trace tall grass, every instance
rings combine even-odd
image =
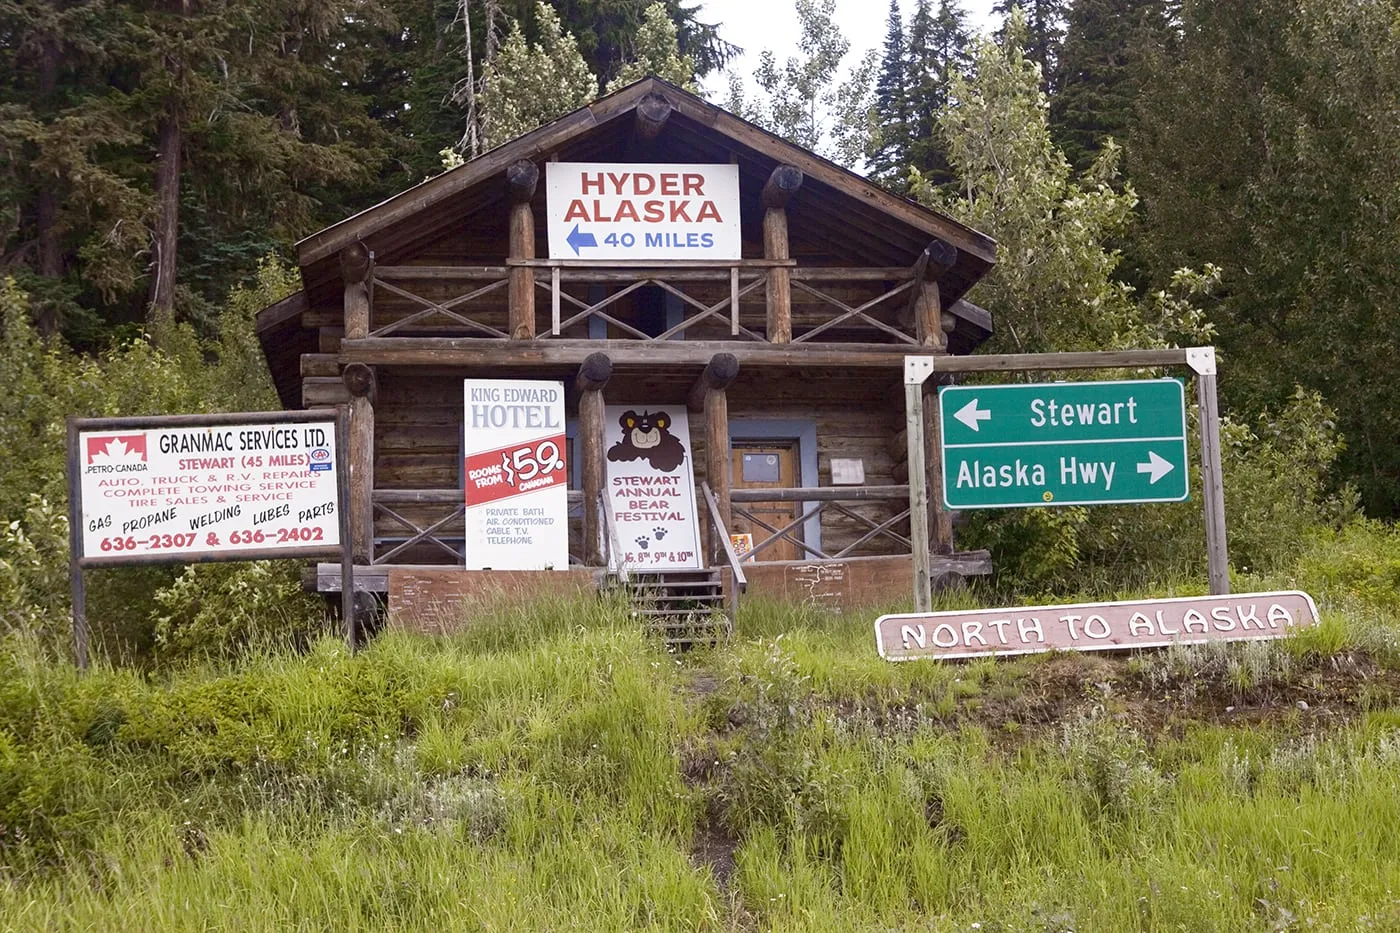
[[[1143,655],[1132,660],[1057,656],[971,664],[887,664],[874,657],[869,614],[842,617],[751,605],[729,643],[676,656],[642,635],[621,605],[585,600],[506,610],[449,639],[387,634],[355,657],[330,638],[299,654],[273,652],[143,674],[106,666],[82,678],[14,638],[0,648],[0,929],[474,929],[1119,930],[1394,929],[1400,926],[1400,714],[1381,685],[1398,683],[1383,649],[1398,627],[1370,598],[1328,598],[1324,630],[1281,646]],[[1288,693],[1269,716],[1234,725],[1221,716],[1153,717],[1153,705],[1219,689],[1255,698],[1337,672],[1374,648],[1383,664],[1366,668],[1368,697],[1301,714]],[[1020,714],[1056,690],[1053,722]]]

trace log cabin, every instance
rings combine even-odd
[[[702,609],[731,614],[742,594],[846,606],[896,602],[911,591],[913,572],[903,362],[907,354],[968,354],[991,335],[992,317],[964,297],[995,263],[994,240],[879,186],[660,79],[647,77],[298,242],[301,291],[259,313],[256,328],[282,402],[288,408],[347,406],[350,420],[351,516],[358,586],[386,596],[392,614],[464,601],[483,588],[539,592],[629,578],[669,632]],[[553,380],[563,386],[567,424],[568,571],[466,571],[463,383],[478,378]],[[548,241],[550,163],[714,165],[737,170],[738,248],[726,259],[592,259]],[[687,411],[700,561],[687,572],[627,573],[627,552],[605,495],[607,409],[667,406]],[[934,578],[990,572],[987,554],[956,552],[950,518],[931,495],[927,516]],[[936,396],[926,405],[929,489],[937,489]],[[323,564],[313,576],[318,590],[339,592],[339,565]]]

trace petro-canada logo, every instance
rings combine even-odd
[[[138,434],[107,436],[90,436],[85,438],[87,473],[141,472],[148,470],[146,434]]]

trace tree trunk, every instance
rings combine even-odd
[[[159,124],[155,191],[157,211],[152,239],[152,278],[147,320],[150,326],[173,323],[176,276],[176,256],[178,232],[182,136],[182,127],[175,104],[171,102]]]
[[[58,179],[45,177],[41,179],[36,204],[36,217],[38,248],[37,267],[40,277],[59,280],[63,274],[62,253],[57,231],[59,206],[57,190]],[[51,38],[44,41],[40,67],[40,100],[46,104],[51,102],[56,91],[60,52],[58,43]],[[47,338],[57,334],[60,322],[56,307],[50,302],[41,302],[38,312],[37,323],[40,333]]]

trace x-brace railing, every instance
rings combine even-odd
[[[835,501],[826,500],[817,503],[817,508],[810,511],[803,510],[799,516],[780,528],[770,524],[737,503],[731,505],[732,511],[769,532],[771,536],[743,556],[742,560],[752,560],[761,553],[781,541],[785,540],[820,559],[829,560],[842,559],[867,542],[881,536],[889,537],[904,547],[912,549],[912,543],[909,538],[894,531],[893,527],[909,517],[910,511],[907,507],[898,513],[882,521],[878,522]],[[828,507],[867,526],[869,530],[858,539],[834,554],[829,554],[809,544],[795,536],[795,532],[808,520],[819,516]]]
[[[792,339],[792,343],[804,342],[812,339],[825,331],[852,319],[858,319],[908,344],[918,345],[917,339],[895,327],[877,319],[867,312],[885,302],[910,290],[916,284],[909,279],[880,295],[854,307],[841,300],[802,281],[795,279],[790,283],[793,289],[807,293],[828,304],[835,306],[841,312],[835,317]]]
[[[394,557],[422,541],[430,542],[450,554],[455,561],[462,561],[464,554],[437,537],[437,532],[448,524],[465,515],[466,507],[465,502],[455,507],[451,513],[424,528],[381,502],[376,502],[372,505],[376,513],[382,513],[412,532],[413,536],[397,545],[385,554],[372,556],[371,564],[382,564],[390,562]]]
[[[453,310],[479,298],[505,287],[508,283],[508,278],[503,278],[441,303],[427,299],[375,277],[371,279],[375,287],[419,305],[422,309],[390,323],[370,333],[371,338],[387,336],[402,328],[435,315],[441,315],[467,328],[498,338],[509,338],[508,334],[496,328],[457,313]]]
[[[581,321],[596,317],[641,340],[657,342],[670,339],[701,321],[712,317],[729,324],[733,336],[741,335],[753,341],[764,342],[764,337],[739,323],[734,309],[738,301],[766,284],[766,278],[760,275],[741,285],[737,270],[729,295],[710,306],[659,277],[650,276],[638,279],[621,290],[592,303],[580,299],[563,290],[560,279],[560,271],[557,267],[552,270],[551,281],[547,283],[537,279],[536,286],[550,293],[552,302],[552,320],[551,335],[558,336],[564,330]],[[681,322],[654,337],[602,310],[639,289],[649,285],[658,286],[700,312],[684,318]],[[580,310],[565,319],[560,312],[564,302]]]

